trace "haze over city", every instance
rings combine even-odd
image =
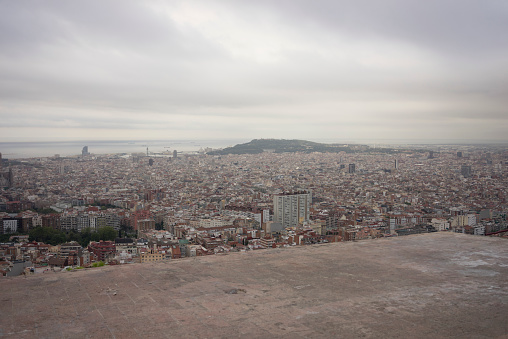
[[[0,338],[457,338],[508,338],[508,147],[508,1],[439,0],[377,0],[137,1],[0,1],[0,315]]]
[[[130,1],[72,2],[0,1],[0,142],[30,141],[291,138],[314,140],[416,140],[430,143],[433,139],[506,142],[508,95],[508,5],[499,1],[397,1],[248,1],[233,2],[219,1]]]

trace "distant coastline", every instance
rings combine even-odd
[[[81,154],[81,151],[84,146],[88,146],[89,152],[93,154],[126,153],[145,153],[147,148],[152,152],[161,153],[165,151],[176,151],[191,152],[198,151],[202,148],[225,148],[247,140],[119,140],[115,141],[54,141],[50,142],[46,141],[36,142],[0,142],[0,152],[5,159],[14,159],[38,157],[49,157],[58,154],[61,156],[73,156]]]
[[[221,149],[249,142],[252,139],[219,139],[217,140],[117,140],[43,141],[0,142],[0,152],[5,159],[14,159],[40,157],[50,157],[56,154],[63,156],[71,156],[80,155],[83,147],[88,146],[90,154],[133,153],[145,153],[148,146],[150,152],[161,153],[165,151],[196,152],[203,148]],[[409,140],[395,139],[361,140],[329,139],[312,139],[312,142],[346,144],[363,144],[375,147],[418,145],[427,146],[453,145],[466,147],[470,145],[486,145],[503,146],[508,145],[508,141],[443,139],[437,140]]]

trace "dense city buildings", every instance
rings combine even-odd
[[[364,338],[435,339],[508,338],[508,84],[508,1],[423,1],[385,0],[349,1],[148,0],[144,1],[2,1],[0,12],[0,339],[50,338],[93,339],[205,338],[278,339]]]
[[[344,309],[350,310],[350,319],[363,319],[363,326],[389,337],[415,332],[413,325],[402,328],[398,321],[409,316],[429,338],[435,334],[436,320],[450,328],[463,327],[473,309],[482,308],[484,321],[489,322],[489,333],[500,334],[503,330],[500,319],[488,320],[506,303],[499,291],[506,289],[506,269],[501,263],[506,257],[507,219],[508,151],[501,147],[460,146],[465,156],[457,158],[457,146],[436,146],[432,157],[426,147],[370,148],[357,146],[334,152],[277,152],[271,149],[254,154],[184,154],[175,159],[174,154],[117,154],[23,159],[3,162],[4,172],[12,174],[12,184],[0,187],[0,276],[15,277],[24,283],[9,287],[9,291],[33,291],[25,310],[10,332],[33,331],[39,337],[55,337],[54,321],[39,320],[36,327],[25,322],[38,315],[31,309],[35,302],[58,304],[59,319],[74,318],[71,329],[63,325],[58,328],[62,336],[75,336],[77,323],[81,334],[96,337],[131,336],[134,327],[143,338],[150,319],[138,320],[156,305],[157,338],[165,325],[173,337],[176,318],[193,323],[178,328],[195,329],[195,324],[210,321],[192,336],[224,335],[226,327],[244,328],[253,311],[261,321],[242,333],[249,338],[254,332],[266,338],[294,332],[280,329],[272,319],[285,318],[288,328],[310,327],[309,336],[343,336]],[[334,319],[326,322],[306,318],[324,310]],[[280,304],[295,316],[281,318]],[[104,331],[89,327],[97,321],[108,326]],[[122,301],[121,310],[103,305]],[[473,326],[468,333],[488,333]],[[227,325],[217,327],[226,315]],[[236,310],[228,314],[224,304]],[[89,307],[93,313],[77,311]],[[270,309],[276,309],[276,316],[269,315]],[[99,308],[105,317],[96,317]],[[236,315],[245,311],[245,320]],[[387,314],[393,325],[386,325]],[[4,291],[4,301],[11,297]]]
[[[64,242],[77,241],[83,250],[76,250],[74,262],[91,262],[95,260],[113,263],[162,261],[194,256],[321,243],[367,239],[442,231],[458,232],[474,235],[505,235],[507,203],[507,150],[498,146],[452,146],[442,145],[433,147],[433,156],[429,158],[429,149],[424,146],[390,148],[342,147],[336,152],[275,152],[273,148],[254,154],[227,154],[185,153],[175,161],[175,153],[157,155],[131,154],[90,155],[75,157],[32,158],[10,161],[3,159],[3,171],[12,173],[12,186],[2,186],[0,197],[0,231],[6,242],[0,255],[9,260],[21,260],[28,255],[18,241],[9,241],[10,235],[19,236],[23,234],[41,245],[48,243],[58,246]],[[41,265],[51,261],[62,266],[68,258],[55,252],[29,256],[32,262]],[[460,159],[456,152],[465,152]]]
[[[101,261],[109,261],[110,257],[115,255],[116,251],[115,242],[111,241],[101,241],[99,242],[91,242],[88,247],[89,252],[94,254],[96,260]]]

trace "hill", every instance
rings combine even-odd
[[[255,139],[247,143],[241,144],[207,153],[213,155],[238,154],[258,154],[267,151],[278,153],[291,152],[301,152],[305,153],[320,152],[324,152],[337,153],[342,151],[350,153],[357,151],[365,151],[369,149],[369,146],[363,145],[326,144],[302,140],[292,139],[294,140],[278,139]]]

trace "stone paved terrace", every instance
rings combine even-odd
[[[165,263],[127,265],[4,279],[0,280],[0,336],[13,338],[303,338],[508,338],[508,241],[504,239],[445,233],[435,233],[349,243],[341,243],[184,259]]]

